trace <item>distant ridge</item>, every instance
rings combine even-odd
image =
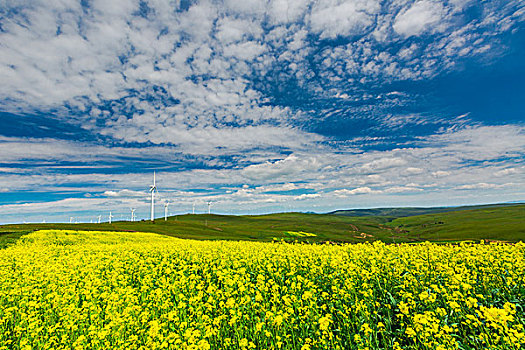
[[[495,208],[497,208],[518,205],[524,204],[522,203],[504,203],[481,205],[458,206],[450,207],[403,207],[381,208],[359,209],[337,210],[326,214],[354,217],[374,216],[393,217],[391,218],[405,217],[429,214],[468,210]]]

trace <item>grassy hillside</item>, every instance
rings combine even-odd
[[[257,241],[288,240],[301,240],[313,242],[326,241],[349,242],[359,242],[378,239],[387,240],[391,231],[379,225],[388,222],[383,218],[351,218],[326,215],[294,213],[254,216],[233,216],[200,214],[202,215],[186,215],[171,217],[166,221],[159,219],[152,223],[148,221],[133,222],[125,221],[118,221],[111,224],[106,223],[96,224],[24,224],[0,226],[0,232],[6,233],[8,237],[14,238],[21,233],[25,233],[40,229],[68,229],[79,230],[130,231],[153,232],[183,238],[217,240],[253,240]]]
[[[450,207],[407,207],[385,208],[357,209],[343,210],[337,210],[328,214],[347,216],[355,217],[368,216],[382,216],[395,218],[402,217],[423,215],[430,214],[434,214],[457,211],[480,209],[485,209],[505,207],[518,204],[489,204],[487,205],[464,206]]]
[[[399,218],[392,221],[386,225],[408,238],[419,240],[441,241],[442,240],[495,240],[512,241],[525,240],[525,205],[513,205],[510,206],[451,212]]]
[[[214,240],[242,240],[265,241],[280,240],[318,242],[330,241],[337,242],[358,242],[380,240],[389,243],[428,241],[441,241],[476,240],[482,239],[512,241],[525,240],[525,204],[487,207],[482,209],[464,210],[406,217],[382,216],[366,216],[356,217],[340,215],[320,214],[286,213],[255,216],[199,215],[186,215],[171,217],[166,221],[160,219],[153,223],[149,221],[133,222],[124,221],[98,224],[24,224],[0,226],[0,248],[10,244],[22,235],[40,229],[59,229],[151,232],[183,238]]]

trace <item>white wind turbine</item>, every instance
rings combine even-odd
[[[155,193],[157,190],[155,176],[155,171],[154,174],[153,185],[150,185],[151,199],[151,221],[154,221],[154,205]]]
[[[112,218],[115,216],[113,216],[111,211],[110,210],[109,217],[109,224],[113,223],[112,222]]]
[[[71,224],[73,220],[73,217],[70,217],[69,223]]]
[[[193,203],[192,209],[192,213],[195,214],[195,203]]]
[[[100,224],[102,215],[99,215],[98,218],[98,224]]]
[[[165,221],[167,221],[168,211],[168,209],[170,202],[168,199],[164,204],[164,211]]]
[[[211,206],[212,202],[210,201],[207,202],[208,210],[208,214],[211,214]]]
[[[131,221],[134,222],[135,220],[135,211],[136,209],[134,208],[129,209],[131,210]]]

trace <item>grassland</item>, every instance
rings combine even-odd
[[[423,215],[406,216],[407,210],[397,213],[402,217],[391,215],[377,215],[353,216],[326,214],[285,213],[254,216],[202,215],[183,215],[169,217],[167,222],[160,218],[153,223],[149,221],[130,222],[125,220],[112,223],[90,224],[25,224],[0,226],[0,247],[4,247],[16,241],[20,236],[36,230],[49,229],[128,231],[151,232],[186,239],[266,241],[279,240],[317,242],[347,242],[354,243],[379,240],[388,243],[413,242],[426,241],[443,242],[469,240],[494,240],[514,242],[525,239],[525,205],[502,205],[466,210],[440,212]],[[294,234],[289,232],[301,232],[309,234]]]
[[[465,240],[489,240],[514,241],[525,240],[525,205],[515,205],[511,206],[497,207],[461,211],[457,211],[435,214],[397,218],[387,225],[403,233],[409,238],[420,240],[444,241]]]
[[[467,210],[488,209],[504,207],[508,207],[510,204],[490,204],[486,205],[476,205],[452,207],[404,207],[382,208],[359,209],[341,210],[330,212],[329,214],[358,217],[367,216],[401,217],[415,216],[420,215],[434,214]]]

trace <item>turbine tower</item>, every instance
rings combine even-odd
[[[210,201],[207,202],[208,208],[208,214],[211,214],[211,206],[212,202]]]
[[[136,209],[134,208],[129,209],[131,210],[131,221],[134,222],[135,220],[135,211]]]
[[[100,224],[101,218],[102,215],[99,215],[98,218],[98,224]]]
[[[70,217],[69,223],[71,224],[73,219],[73,217]]]
[[[112,222],[112,218],[114,217],[111,212],[110,210],[109,217],[109,224],[113,223]]]
[[[158,193],[156,186],[155,173],[154,171],[153,185],[150,185],[151,199],[151,221],[154,221],[154,204],[155,194],[156,190]]]
[[[165,221],[167,221],[168,212],[168,208],[170,203],[169,200],[167,200],[164,205],[164,209]]]
[[[192,209],[192,213],[195,214],[195,203],[193,203]]]

